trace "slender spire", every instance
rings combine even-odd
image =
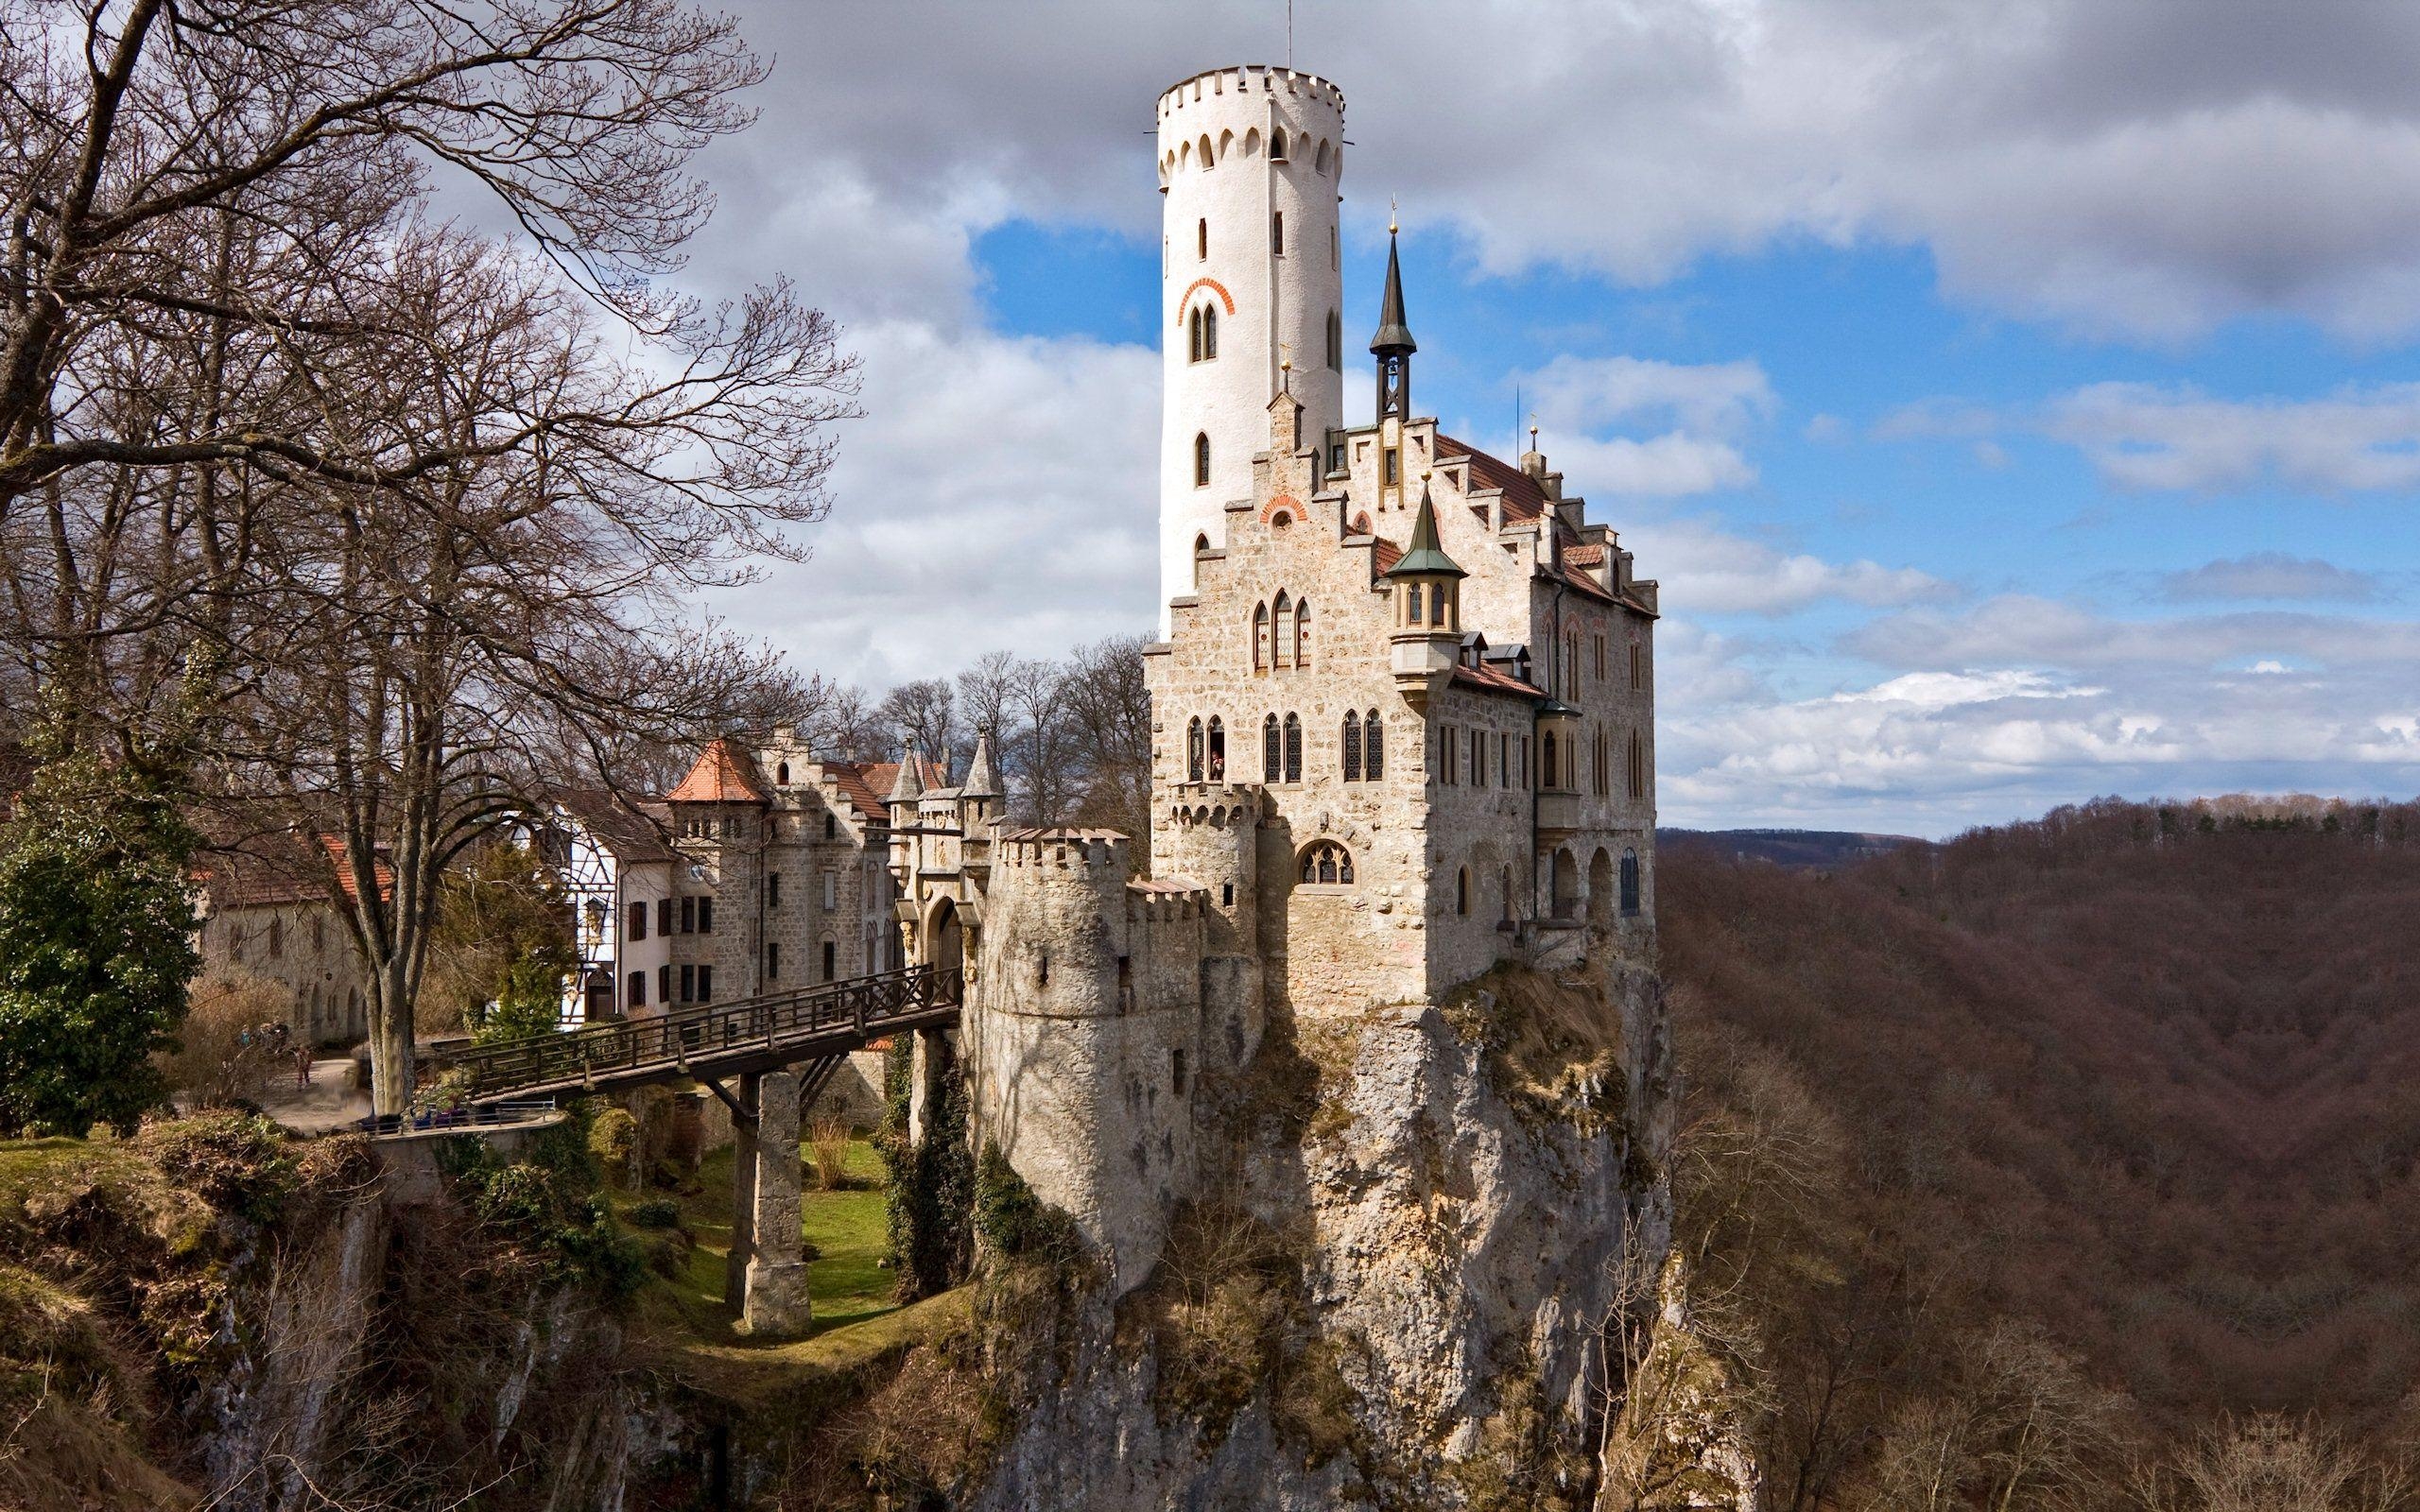
[[[1439,576],[1464,577],[1469,575],[1442,551],[1428,485],[1424,476],[1423,490],[1411,535],[1404,555],[1384,576],[1389,578],[1418,576]]]
[[[1383,357],[1393,355],[1408,356],[1418,349],[1407,325],[1398,252],[1396,227],[1390,225],[1390,251],[1378,330],[1368,348],[1374,354]]]
[[[924,790],[921,774],[921,758],[911,740],[904,745],[896,778],[887,799],[891,803],[913,802],[921,798]]]
[[[998,798],[1002,796],[992,752],[990,730],[979,730],[969,770],[959,790],[960,798]]]
[[[1378,329],[1369,348],[1376,359],[1377,420],[1381,421],[1391,416],[1406,421],[1410,418],[1409,392],[1410,355],[1418,349],[1406,322],[1397,244],[1397,230],[1391,218],[1389,260]]]

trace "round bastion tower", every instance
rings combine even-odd
[[[1158,177],[1164,200],[1163,287],[1164,406],[1161,520],[1162,634],[1170,628],[1167,599],[1192,592],[1197,544],[1224,547],[1226,503],[1252,495],[1252,456],[1268,448],[1268,406],[1283,380],[1303,405],[1304,442],[1322,446],[1341,422],[1342,309],[1338,234],[1344,103],[1340,88],[1317,77],[1287,68],[1256,65],[1205,71],[1163,93],[1157,104]]]

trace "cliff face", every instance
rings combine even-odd
[[[1157,1270],[1123,1299],[1079,1295],[1013,1400],[1024,1403],[974,1504],[994,1509],[1068,1504],[1097,1508],[1589,1505],[1609,1395],[1601,1331],[1661,1266],[1670,1227],[1661,1166],[1669,1143],[1668,1047],[1660,982],[1643,971],[1544,973],[1503,968],[1443,1001],[1275,1023],[1257,1058],[1212,1096],[1202,1125],[1204,1193],[1180,1210]]]

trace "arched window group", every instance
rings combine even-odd
[[[1199,363],[1216,359],[1218,355],[1218,308],[1215,302],[1206,301],[1192,311],[1188,320],[1189,339],[1188,343],[1189,362]]]
[[[1198,715],[1188,723],[1186,741],[1186,781],[1193,782],[1225,781],[1224,728],[1220,717],[1213,714],[1206,723]]]
[[[1302,724],[1298,715],[1289,712],[1282,716],[1272,712],[1265,717],[1263,728],[1263,780],[1270,782],[1298,782],[1302,781],[1303,760]]]
[[[1384,725],[1378,710],[1373,709],[1364,714],[1350,711],[1344,715],[1341,728],[1342,777],[1345,782],[1380,781],[1384,774]]]
[[[1314,885],[1351,885],[1355,880],[1354,865],[1350,852],[1336,841],[1321,840],[1310,845],[1302,852],[1300,876],[1303,883]]]
[[[1259,673],[1280,667],[1298,670],[1310,668],[1313,659],[1311,607],[1307,600],[1295,600],[1282,589],[1272,601],[1262,601],[1254,606],[1252,624],[1252,669]]]

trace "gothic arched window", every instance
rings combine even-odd
[[[1283,765],[1280,724],[1277,713],[1271,713],[1265,717],[1263,734],[1264,782],[1276,782],[1283,780]]]
[[[1364,750],[1363,768],[1366,781],[1379,781],[1384,774],[1383,725],[1378,710],[1373,709],[1366,713],[1363,723]]]
[[[1541,747],[1542,763],[1541,766],[1542,785],[1549,789],[1559,787],[1558,748],[1557,735],[1549,730],[1543,735]]]
[[[1197,589],[1200,584],[1201,560],[1211,550],[1206,534],[1198,534],[1193,547],[1194,564],[1194,579]]]
[[[1210,481],[1211,466],[1210,441],[1205,433],[1197,433],[1194,443],[1194,482],[1196,487],[1207,487]]]
[[[1224,731],[1221,718],[1214,714],[1207,724],[1207,778],[1212,782],[1224,781]]]
[[[1302,728],[1298,715],[1288,712],[1285,720],[1285,781],[1290,783],[1302,782]]]
[[[1341,731],[1341,776],[1345,782],[1358,782],[1361,777],[1361,723],[1357,712],[1348,711],[1343,716]]]
[[[1305,848],[1302,854],[1300,875],[1305,884],[1340,885],[1352,885],[1355,880],[1354,865],[1350,852],[1335,841],[1320,840]]]
[[[1205,752],[1203,722],[1197,716],[1190,721],[1187,728],[1186,759],[1187,782],[1203,782]]]
[[[1252,667],[1254,672],[1264,671],[1269,667],[1270,651],[1270,620],[1268,605],[1264,602],[1255,606],[1253,622],[1253,638]]]
[[[1282,589],[1273,603],[1273,648],[1272,665],[1281,666],[1291,665],[1293,634],[1292,626],[1293,617],[1292,605],[1289,595]]]
[[[1202,318],[1202,348],[1201,360],[1206,361],[1216,359],[1218,355],[1218,307],[1205,301],[1201,311]]]
[[[1288,160],[1288,141],[1286,131],[1281,128],[1273,129],[1271,137],[1270,156],[1272,160],[1282,162]]]
[[[1311,610],[1306,599],[1297,602],[1294,615],[1293,665],[1298,669],[1307,669],[1311,664]]]
[[[1640,861],[1635,851],[1626,850],[1619,865],[1619,906],[1621,914],[1626,917],[1636,917],[1642,910]]]

